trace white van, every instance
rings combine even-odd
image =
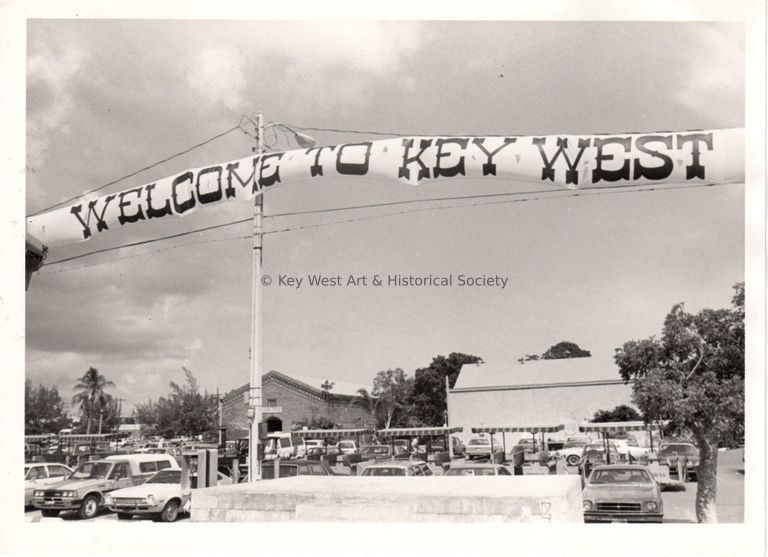
[[[264,460],[273,460],[278,457],[281,459],[290,459],[294,454],[294,445],[291,433],[279,432],[268,433],[264,454]]]

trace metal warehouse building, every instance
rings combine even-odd
[[[631,405],[631,383],[626,385],[620,377],[617,366],[612,355],[608,357],[592,357],[528,361],[524,363],[500,364],[481,363],[464,365],[453,388],[448,391],[449,425],[464,427],[464,437],[471,436],[471,427],[484,426],[565,424],[565,431],[551,436],[556,439],[578,431],[578,426],[591,419],[596,411],[612,409],[621,404]]]

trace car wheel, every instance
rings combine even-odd
[[[132,515],[130,513],[118,512],[117,515],[118,520],[130,520],[132,519]]]
[[[179,510],[179,506],[178,501],[174,500],[170,500],[165,506],[163,510],[160,515],[160,520],[163,522],[174,522],[178,518]]]
[[[580,458],[579,456],[575,455],[567,455],[566,460],[567,464],[571,466],[576,466],[579,464]]]
[[[58,517],[60,510],[43,509],[42,508],[41,513],[43,517]]]
[[[88,495],[83,501],[78,511],[78,514],[81,519],[89,519],[95,517],[98,511],[99,507],[99,498],[95,495]]]

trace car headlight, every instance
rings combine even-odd
[[[104,498],[104,501],[106,505],[111,505],[113,502],[113,498],[111,494],[106,494]]]
[[[593,503],[589,500],[584,500],[583,503],[583,509],[584,511],[588,511],[592,510],[593,507]]]
[[[647,501],[645,507],[646,505],[646,510],[650,511],[654,511],[657,510],[658,506],[656,502],[654,501]]]
[[[37,497],[43,497],[44,495],[44,490],[35,490],[34,492],[34,496]]]
[[[157,502],[156,501],[154,495],[150,494],[146,496],[146,500],[148,504],[153,505]]]
[[[69,497],[75,497],[77,496],[77,492],[75,491],[66,491],[68,492],[64,492],[64,496]]]

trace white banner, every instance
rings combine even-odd
[[[559,185],[566,188],[692,183],[728,183],[744,181],[743,129],[707,130],[633,134],[482,137],[408,137],[262,154],[191,170],[137,187],[91,199],[86,198],[62,208],[27,218],[27,231],[48,246],[84,241],[110,230],[139,223],[146,220],[182,216],[203,207],[234,200],[250,200],[267,188],[294,181],[344,176],[373,176],[417,185],[448,178],[473,178],[494,177],[516,182],[533,182]]]

